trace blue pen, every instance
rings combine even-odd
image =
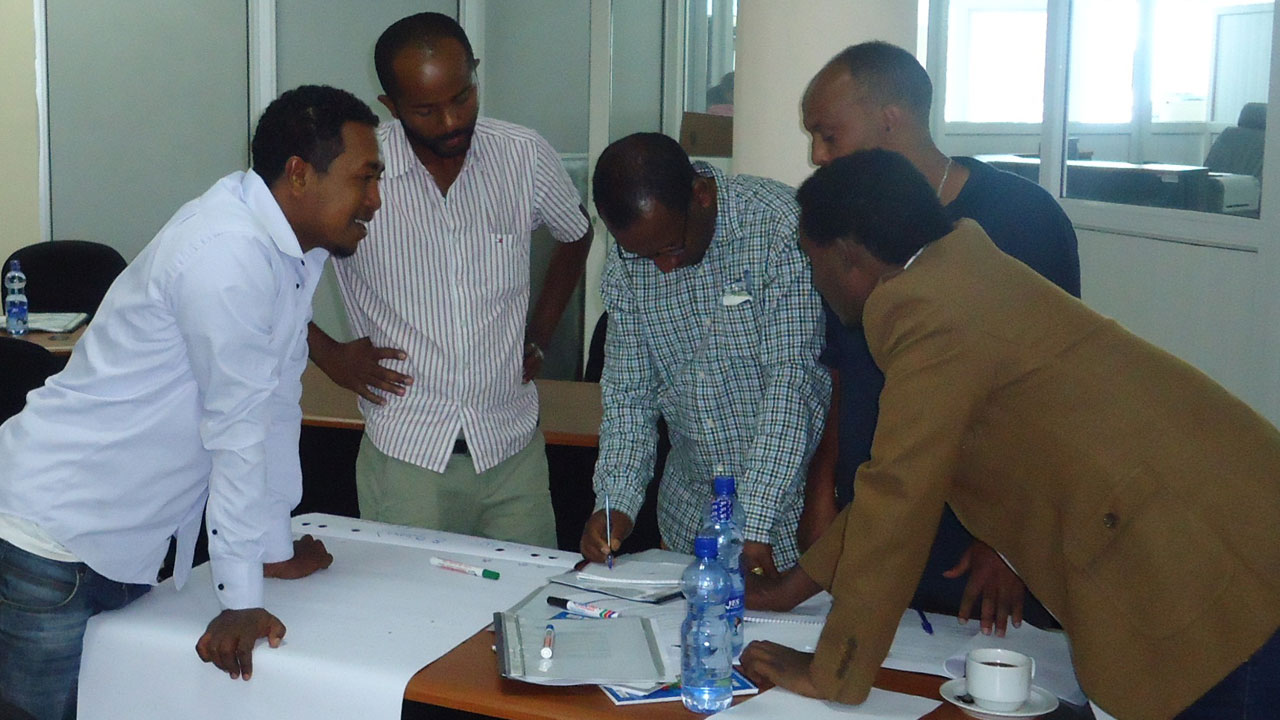
[[[918,608],[914,609],[919,616],[922,628],[926,634],[933,635],[933,629],[925,614]]]
[[[612,539],[611,524],[611,511],[609,498],[609,494],[606,490],[604,494],[604,499],[606,518],[606,542],[609,549],[606,560],[607,566],[611,570],[613,566]]]

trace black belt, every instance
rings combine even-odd
[[[467,443],[463,438],[458,438],[455,442],[453,448],[453,454],[469,454]]]

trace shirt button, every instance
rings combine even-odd
[[[220,583],[219,583],[217,587],[219,591],[220,590],[221,591],[225,589],[224,584]]]
[[[300,285],[299,283],[295,283],[295,289],[300,289]]]
[[[1118,517],[1113,513],[1108,512],[1103,517],[1103,524],[1106,528],[1111,529],[1115,528],[1118,523]]]
[[[213,529],[209,532],[213,535],[217,535],[218,534],[218,530],[217,529]]]

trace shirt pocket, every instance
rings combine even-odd
[[[716,319],[714,323],[714,345],[717,357],[722,361],[731,364],[748,364],[755,365],[760,354],[760,339],[755,316],[753,301],[747,301],[731,306],[719,305],[716,309]]]
[[[1226,589],[1235,569],[1229,554],[1216,532],[1168,491],[1149,468],[1140,466],[1101,501],[1064,515],[1064,555],[1085,587],[1081,588],[1091,606],[1102,601],[1127,620],[1138,634],[1155,638],[1172,636],[1214,609],[1217,597]]]
[[[519,294],[527,291],[529,283],[530,263],[530,240],[527,234],[508,232],[488,232],[483,236],[484,254],[487,266],[485,276],[492,281],[495,287],[503,294]]]

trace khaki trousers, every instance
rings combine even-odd
[[[549,476],[543,435],[539,429],[524,449],[484,472],[476,474],[470,454],[452,454],[443,474],[390,457],[375,447],[366,434],[362,439],[356,465],[356,474],[360,514],[364,519],[486,537],[551,548],[556,547],[557,538],[549,488]]]

